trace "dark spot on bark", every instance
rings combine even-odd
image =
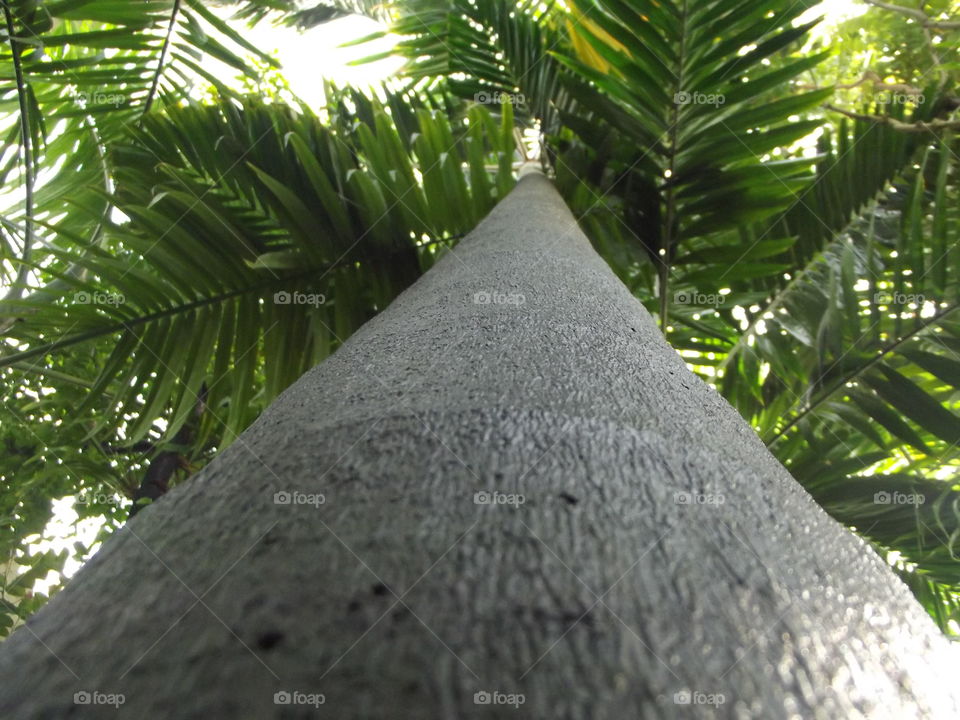
[[[405,609],[397,609],[392,615],[394,622],[398,622],[406,618],[408,614]]]
[[[282,632],[274,630],[270,630],[260,634],[257,638],[257,643],[258,647],[264,650],[269,650],[275,647],[284,639],[284,635]]]
[[[389,590],[385,584],[382,583],[378,583],[373,586],[371,591],[374,595],[381,596],[388,594]]]
[[[404,692],[409,694],[413,694],[417,692],[419,688],[419,683],[416,681],[412,681],[404,686]]]
[[[348,612],[352,613],[358,611],[362,606],[361,602],[357,600],[352,600],[347,607]]]
[[[563,623],[570,623],[577,622],[591,627],[594,625],[592,616],[591,616],[589,611],[584,611],[567,611],[562,614],[561,619]]]
[[[578,498],[570,494],[565,492],[560,492],[559,497],[567,502],[568,504],[573,505],[577,504],[579,502]]]

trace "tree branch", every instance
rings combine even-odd
[[[943,21],[935,20],[921,10],[883,2],[880,0],[862,0],[868,4],[886,10],[899,13],[918,21],[925,28],[944,30],[949,30],[960,29],[960,21]]]
[[[920,121],[912,123],[904,122],[888,116],[863,114],[846,110],[826,103],[823,107],[828,110],[841,114],[852,119],[872,122],[878,124],[885,124],[898,131],[914,133],[934,132],[939,131],[960,129],[960,120],[941,120],[937,119],[926,122]]]
[[[134,492],[128,518],[133,518],[145,505],[144,500],[155,501],[169,490],[170,482],[177,470],[188,466],[188,458],[179,451],[195,440],[196,426],[206,406],[207,390],[205,383],[200,390],[192,417],[183,423],[170,444],[172,449],[165,449],[158,453],[151,461],[140,485]]]

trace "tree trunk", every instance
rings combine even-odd
[[[956,717],[954,651],[882,559],[818,508],[725,401],[687,370],[645,311],[594,252],[548,180],[528,176],[470,236],[330,358],[291,386],[235,443],[196,477],[147,508],[113,537],[58,597],[0,647],[0,716],[6,718],[117,717],[111,701],[133,718],[558,718],[611,719],[690,717],[782,718]]]

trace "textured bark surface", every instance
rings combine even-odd
[[[117,717],[114,707],[74,704],[75,691],[124,694],[119,716],[142,718],[579,718],[601,720],[684,717],[841,718],[956,717],[954,652],[906,589],[874,553],[820,510],[727,403],[688,371],[646,313],[589,246],[559,196],[542,176],[530,176],[458,247],[324,363],[306,374],[204,472],[141,513],[100,551],[59,596],[0,647],[0,718]],[[275,704],[276,691],[304,693],[295,699],[322,705]],[[478,492],[496,492],[523,504],[484,504]],[[277,492],[304,493],[288,504],[274,502]]]

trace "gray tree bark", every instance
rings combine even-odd
[[[609,719],[693,717],[769,718],[956,718],[956,653],[882,559],[815,505],[728,404],[686,369],[642,307],[597,256],[548,180],[528,176],[466,240],[325,362],[307,373],[201,474],[146,509],[113,537],[58,597],[0,647],[0,716],[7,718],[116,717],[121,694],[120,716],[140,718],[560,718]]]

